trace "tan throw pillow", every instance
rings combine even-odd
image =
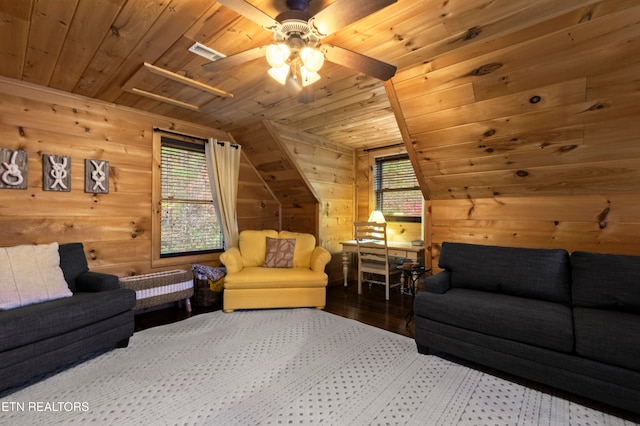
[[[296,243],[296,239],[282,239],[266,237],[266,245],[265,260],[263,266],[269,268],[293,268],[293,257]]]
[[[0,310],[10,309],[35,303],[72,296],[59,265],[60,261],[57,243],[38,245],[27,245],[4,248],[0,248]]]

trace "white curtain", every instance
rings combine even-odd
[[[225,249],[238,246],[237,206],[237,193],[241,152],[241,145],[210,139],[205,145],[205,150],[212,194],[223,233]]]

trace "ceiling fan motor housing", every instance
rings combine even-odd
[[[286,4],[287,6],[290,10],[305,11],[308,9],[308,0],[287,0]]]
[[[275,18],[281,24],[274,32],[274,40],[279,43],[287,43],[291,49],[300,48],[305,46],[316,47],[319,41],[319,37],[312,30],[308,21],[310,17],[306,11],[294,10],[290,10],[282,13]],[[298,39],[304,41],[304,45],[300,46]]]

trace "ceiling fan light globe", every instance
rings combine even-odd
[[[320,70],[323,65],[324,61],[324,56],[322,52],[318,49],[309,47],[306,47],[301,50],[300,55],[304,65],[304,68],[310,73],[315,73]]]
[[[289,47],[286,44],[281,43],[277,44],[272,44],[266,47],[266,57],[267,61],[271,67],[275,68],[279,68],[283,66],[286,62],[289,57],[290,53]]]
[[[289,65],[284,64],[280,67],[272,67],[268,72],[269,75],[282,85],[285,85],[288,77],[290,69]]]

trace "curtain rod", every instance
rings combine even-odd
[[[367,148],[363,149],[364,152],[368,152],[371,151],[384,149],[396,147],[404,146],[404,143],[399,143],[391,145],[378,147],[371,148]]]
[[[180,133],[160,128],[154,127],[153,130],[175,135],[180,137],[194,139],[202,141],[205,143],[208,143],[209,139]],[[237,149],[241,146],[238,144],[234,144],[230,143],[230,146],[236,149]],[[218,145],[224,146],[225,141],[217,141]]]
[[[204,138],[176,132],[156,127],[154,127],[153,130],[175,135],[178,136],[199,140],[205,142],[209,141],[207,140],[209,139]]]
[[[229,146],[236,149],[239,149],[240,145],[238,144],[233,144],[229,142]],[[224,141],[220,141],[216,140],[216,143],[221,146],[223,146],[228,142]],[[204,142],[207,143],[208,143],[208,141]]]

